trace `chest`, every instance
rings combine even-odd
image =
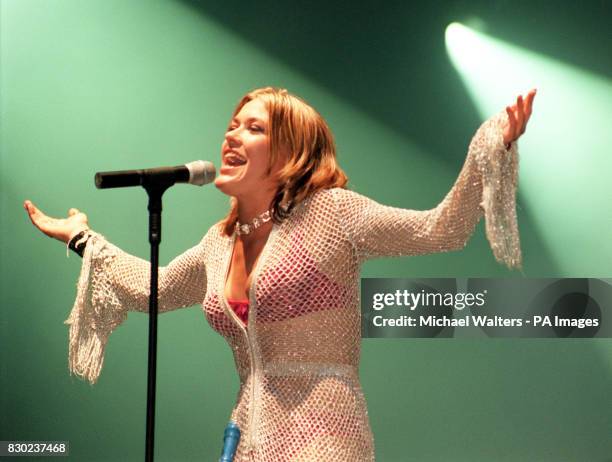
[[[233,247],[230,251],[229,263],[226,280],[224,286],[225,297],[229,300],[248,300],[250,288],[253,278],[254,269],[265,246],[268,236],[248,243],[236,238]]]
[[[240,333],[240,326],[233,317],[227,302],[228,299],[249,299],[249,322],[264,323],[282,322],[308,314],[352,305],[356,301],[358,273],[354,267],[349,245],[314,245],[324,243],[318,238],[309,237],[297,230],[287,233],[274,229],[265,244],[254,252],[245,252],[237,247],[234,241],[221,243],[207,267],[208,279],[207,293],[203,308],[211,326],[225,337]]]

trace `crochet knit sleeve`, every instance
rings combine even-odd
[[[105,347],[111,332],[125,320],[129,311],[149,312],[148,302],[150,278],[150,263],[128,254],[111,244],[100,234],[92,233],[84,252],[82,266],[77,288],[77,296],[71,312],[65,323],[69,325],[69,369],[71,373],[81,377],[93,384],[97,381],[103,364]],[[160,313],[201,303],[205,297],[206,277],[203,239],[201,243],[174,259],[168,266],[159,268],[158,292],[158,309]]]
[[[508,151],[503,143],[502,130],[507,117],[506,112],[501,112],[483,123],[470,143],[467,158],[455,184],[438,206],[430,210],[420,211],[384,206],[366,197],[344,189],[334,189],[341,225],[355,248],[360,261],[375,257],[425,254],[458,250],[464,247],[484,213],[486,234],[496,260],[512,268],[521,268],[521,253],[516,213],[516,191],[518,180],[518,152],[514,141]]]

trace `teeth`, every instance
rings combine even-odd
[[[228,153],[225,157],[225,159],[226,163],[232,166],[237,166],[242,165],[246,163],[246,160],[239,156],[233,153]]]

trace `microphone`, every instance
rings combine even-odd
[[[103,172],[97,172],[95,175],[95,184],[98,189],[104,189],[135,186],[142,186],[146,184],[157,183],[173,184],[178,183],[188,183],[200,186],[212,182],[216,175],[216,170],[214,166],[211,162],[201,160],[197,160],[183,165],[172,167],[162,167],[146,169]]]
[[[232,462],[234,459],[235,453],[240,439],[241,433],[239,428],[234,421],[230,421],[226,427],[224,434],[222,453],[219,462]]]

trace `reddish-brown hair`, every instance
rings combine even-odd
[[[337,187],[345,187],[348,180],[346,175],[337,163],[335,145],[332,133],[322,116],[304,100],[280,88],[266,87],[251,91],[240,100],[233,113],[232,118],[236,116],[245,104],[257,98],[263,102],[268,112],[269,117],[270,151],[268,167],[268,174],[272,172],[272,167],[280,156],[286,155],[286,162],[277,177],[278,187],[271,207],[273,220],[278,223],[288,216],[292,209],[310,195],[319,190]],[[223,230],[226,235],[232,235],[237,221],[237,202],[232,199],[230,212],[223,221]]]

